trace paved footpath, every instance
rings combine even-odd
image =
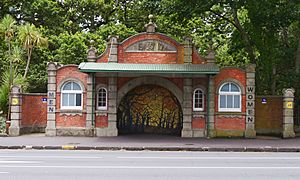
[[[256,139],[241,139],[217,138],[213,139],[199,138],[184,138],[172,136],[148,135],[124,135],[116,137],[47,137],[43,134],[32,134],[30,135],[24,135],[16,137],[0,137],[0,149],[54,149],[87,150],[133,150],[172,151],[225,151],[248,152],[300,152],[300,137],[289,139],[285,139],[265,137],[259,137]]]

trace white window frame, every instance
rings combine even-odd
[[[64,110],[82,110],[83,106],[83,92],[82,88],[83,89],[81,85],[80,85],[81,84],[75,81],[68,81],[66,82],[65,82],[61,88],[60,108]],[[63,106],[63,94],[74,94],[75,96],[75,106]],[[79,85],[80,86],[81,90],[63,90],[64,88],[68,83],[75,83]],[[76,106],[76,94],[80,94],[81,96],[81,104],[80,106]]]
[[[108,104],[108,93],[107,88],[103,87],[99,87],[101,88],[98,88],[97,93],[97,102],[96,100],[97,105],[97,109],[100,110],[107,110]],[[102,89],[104,89],[106,93],[105,99],[106,101],[106,106],[99,106],[99,91]]]
[[[222,84],[219,89],[218,102],[219,113],[220,112],[241,112],[242,102],[242,95],[240,86],[238,84],[231,82],[226,82]],[[221,95],[225,95],[226,97],[226,107],[227,105],[227,97],[229,96],[233,96],[233,108],[227,108],[229,107],[223,108],[221,108]],[[234,97],[235,95],[239,95],[239,108],[234,108]],[[233,84],[238,87],[239,91],[240,92],[232,92],[230,91],[231,89],[231,84]],[[221,91],[222,87],[228,84],[229,84],[229,90],[228,92]]]
[[[196,88],[193,93],[193,111],[203,111],[204,109],[204,93],[202,89],[200,88]],[[196,96],[195,95],[196,91],[199,91],[197,90],[201,91],[202,95],[202,107],[200,108],[195,107],[196,103],[195,104],[196,98],[195,100]]]

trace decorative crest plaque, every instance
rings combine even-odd
[[[125,51],[126,52],[143,52],[147,51],[154,52],[177,52],[175,47],[171,45],[161,41],[155,40],[144,40],[135,43],[129,46]]]

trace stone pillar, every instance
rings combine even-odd
[[[207,136],[210,137],[216,137],[215,124],[215,92],[215,84],[213,76],[210,75],[209,77],[208,90],[208,100],[209,98],[207,109],[208,122],[207,123]]]
[[[21,87],[19,86],[13,85],[15,86],[12,86],[10,95],[10,99],[11,113],[10,112],[11,123],[9,129],[9,135],[12,136],[19,136],[20,134],[20,127],[22,116],[22,102]]]
[[[293,110],[294,96],[295,90],[291,88],[283,90],[283,133],[282,131],[283,138],[291,138],[295,137],[294,127],[293,112],[294,108]]]
[[[87,61],[90,62],[96,62],[97,58],[97,50],[94,46],[94,42],[95,43],[92,39],[90,42],[90,47],[88,51],[87,52]]]
[[[245,137],[248,138],[254,138],[256,137],[255,124],[255,65],[253,64],[249,64],[246,68],[246,122]]]
[[[117,78],[115,77],[110,77],[108,81],[108,127],[106,128],[97,128],[97,136],[116,136],[118,135],[117,122]]]
[[[184,79],[183,90],[183,101],[182,105],[183,117],[183,126],[181,136],[184,137],[193,137],[192,124],[192,79],[190,78],[186,78]]]
[[[117,63],[118,61],[118,36],[111,36],[109,37],[109,41],[108,45],[110,48],[110,50],[108,60],[109,63]]]
[[[56,136],[56,124],[55,120],[56,120],[55,116],[56,108],[56,78],[57,64],[56,64],[52,62],[48,63],[48,90],[47,97],[48,95],[47,114],[47,119],[46,136]]]
[[[184,37],[184,63],[187,64],[191,64],[192,62],[192,55],[193,49],[192,38],[188,37]]]
[[[94,134],[94,128],[93,124],[95,121],[95,117],[93,113],[95,112],[95,91],[93,87],[94,77],[94,75],[90,73],[89,75],[88,73],[87,84],[87,90],[86,107],[86,126],[85,135],[88,136],[93,136]],[[94,93],[94,98],[93,96]]]

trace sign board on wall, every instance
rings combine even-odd
[[[12,105],[18,105],[19,103],[19,99],[17,98],[12,98]]]
[[[267,104],[267,98],[262,98],[261,101],[262,104]]]
[[[47,98],[42,98],[42,102],[45,103],[47,103]]]
[[[286,104],[286,108],[289,109],[293,109],[293,102],[287,102]]]

